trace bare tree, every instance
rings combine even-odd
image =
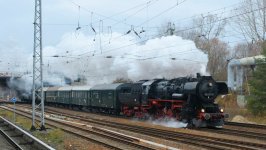
[[[245,38],[248,41],[256,41],[254,42],[260,41],[264,41],[265,39],[266,25],[266,8],[265,10],[266,4],[266,0],[245,0],[234,12],[236,16],[235,18],[234,16],[234,21],[237,25],[236,30],[241,33]]]
[[[208,59],[207,70],[215,79],[220,80],[224,80],[226,79],[226,75],[227,59],[229,53],[228,50],[228,45],[218,39],[224,30],[226,23],[226,19],[223,19],[223,18],[213,14],[209,14],[205,16],[203,16],[203,15],[194,19],[193,22],[193,27],[185,33],[183,31],[182,35],[183,37],[188,38],[194,41],[196,45],[196,47],[200,49],[207,54],[208,54]]]
[[[216,38],[213,39],[209,41],[209,51],[208,56],[209,60],[207,66],[207,71],[217,80],[226,80],[227,68],[227,59],[229,52],[227,43],[223,42]]]
[[[227,22],[226,20],[219,16],[214,14],[209,14],[205,16],[202,16],[193,19],[192,26],[184,28],[179,28],[175,26],[174,34],[182,37],[186,39],[189,39],[195,42],[197,48],[202,50],[204,53],[208,54],[208,58],[209,60],[207,66],[207,71],[216,79],[220,80],[224,80],[226,79],[226,75],[227,59],[229,53],[228,50],[228,45],[218,39],[224,30],[225,26]],[[171,35],[172,32],[170,32],[173,27],[173,23],[170,23],[166,24],[160,28],[159,33],[163,33],[163,35]]]
[[[182,27],[184,28],[178,27],[172,22],[170,22],[162,24],[160,28],[158,28],[159,36],[173,35],[177,35],[182,37],[186,39],[189,39],[194,41],[198,41],[199,39],[203,39],[208,41],[214,38],[218,38],[224,30],[225,26],[227,22],[226,19],[224,19],[216,14],[210,14],[206,15],[202,15],[193,19],[192,24],[192,26]]]
[[[193,26],[182,29],[176,29],[175,33],[177,33],[175,34],[184,37],[182,38],[193,40],[198,48],[202,50],[203,52],[208,53],[209,53],[210,47],[209,42],[213,39],[217,39],[223,33],[225,26],[227,22],[226,19],[225,19],[221,17],[216,14],[209,14],[205,16],[202,15],[193,19],[192,24]]]
[[[217,15],[213,14],[208,14],[208,15],[195,18],[193,21],[193,23],[197,32],[199,37],[203,37],[207,40],[214,39],[214,38],[218,38],[221,34],[224,29],[224,28],[226,24],[226,19],[223,19]]]
[[[241,58],[253,56],[259,55],[261,51],[261,46],[260,42],[256,43],[240,43],[235,46],[232,50],[232,52],[230,58]]]

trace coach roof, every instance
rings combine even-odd
[[[85,85],[87,86],[72,86],[72,90],[75,91],[87,91],[91,89],[91,86]]]
[[[56,91],[60,88],[58,87],[45,87],[44,86],[43,91]]]
[[[96,85],[91,88],[91,90],[115,90],[120,87],[123,83],[116,83],[112,84],[104,84]]]

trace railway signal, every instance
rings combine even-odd
[[[17,100],[16,97],[12,97],[14,98],[10,99],[11,103],[12,101],[14,105],[13,106],[13,118],[15,124],[16,118],[16,113],[15,115],[16,108],[15,104]]]

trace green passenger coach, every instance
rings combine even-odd
[[[57,101],[58,97],[58,91],[59,87],[45,87],[43,88],[44,94],[44,95],[46,103],[56,103],[58,100]]]
[[[78,106],[80,109],[85,106],[89,106],[91,105],[90,102],[91,101],[90,98],[91,97],[90,90],[91,86],[74,86],[72,87],[71,98],[72,98],[70,104],[70,105],[74,106]]]
[[[109,111],[116,112],[116,110],[120,109],[120,104],[118,98],[118,92],[120,89],[122,84],[120,83],[116,83],[114,84],[103,84],[94,86],[90,89],[91,95],[91,107],[94,108],[101,108],[101,111]]]
[[[50,104],[54,104],[57,106],[72,107],[70,108],[76,107],[80,109],[84,108],[88,108],[90,110],[98,112],[119,113],[121,108],[119,99],[118,96],[120,90],[121,92],[122,83],[117,83],[113,84],[106,84],[96,85],[92,87],[90,86],[76,86],[54,87],[50,87],[44,88],[45,103]]]
[[[65,87],[60,87],[58,90],[58,96],[57,103],[65,105],[68,105],[72,103],[71,93],[72,89],[72,86],[67,86]]]

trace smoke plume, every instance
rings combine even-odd
[[[206,66],[208,60],[206,54],[196,48],[194,43],[188,40],[184,40],[180,37],[176,36],[170,36],[157,38],[149,40],[144,43],[139,43],[137,37],[115,33],[112,35],[113,39],[107,34],[103,34],[95,40],[93,36],[88,36],[81,33],[68,33],[63,36],[60,42],[56,46],[45,47],[44,52],[44,61],[45,59],[44,67],[46,71],[45,80],[49,81],[53,83],[62,84],[62,78],[66,77],[71,79],[84,78],[86,79],[87,84],[91,85],[103,83],[110,83],[117,78],[128,78],[134,80],[160,78],[170,78],[195,74],[198,72],[205,74]]]
[[[205,75],[206,66],[208,59],[207,55],[196,48],[194,42],[180,38],[182,37],[172,36],[160,37],[140,42],[142,39],[133,35],[126,35],[119,33],[113,33],[111,37],[109,34],[104,34],[93,36],[85,34],[81,32],[76,32],[63,35],[59,43],[51,46],[47,46],[43,48],[43,70],[45,83],[49,83],[51,85],[61,86],[69,82],[79,79],[84,80],[85,84],[93,86],[94,84],[109,83],[118,78],[127,78],[135,81],[143,79],[164,78],[171,78],[195,74],[198,72]],[[9,62],[9,64],[5,66],[1,66],[1,69],[11,72],[19,72],[21,77],[21,78],[15,81],[11,81],[9,85],[16,88],[30,91],[32,82],[32,53],[26,53],[21,49],[13,45],[16,44],[10,44],[7,49],[14,52],[12,58],[7,58],[3,61]],[[0,47],[1,52],[4,49]]]

